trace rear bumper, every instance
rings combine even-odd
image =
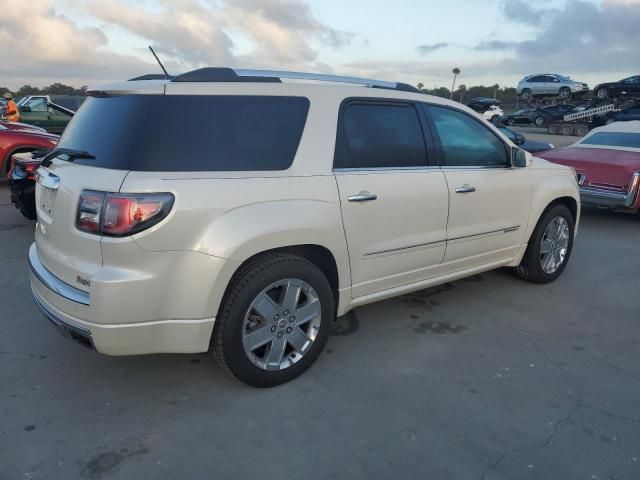
[[[627,192],[618,192],[595,188],[580,186],[580,193],[582,204],[588,204],[613,208],[636,208],[638,204],[640,189],[640,171],[634,173]]]
[[[91,310],[94,299],[87,293],[67,284],[48,271],[40,261],[34,243],[31,247],[29,253],[30,280],[33,297],[35,302],[47,320],[66,336],[101,353],[112,355],[130,355],[160,353],[196,353],[207,352],[215,318],[193,319],[164,319],[134,323],[120,323],[100,324],[82,319],[77,315],[86,316],[86,312]]]

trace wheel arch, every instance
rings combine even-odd
[[[7,173],[9,168],[9,163],[12,156],[18,153],[23,153],[43,149],[43,146],[39,145],[27,144],[21,144],[19,145],[12,146],[4,156],[0,165],[0,175],[3,175]]]
[[[529,220],[525,234],[523,238],[528,242],[533,232],[541,217],[551,208],[557,204],[565,204],[569,209],[573,215],[577,230],[581,207],[579,191],[577,183],[570,172],[558,174],[549,176],[549,169],[542,169],[538,171],[532,170],[532,187],[533,185],[531,210]]]
[[[339,301],[348,302],[347,295],[340,295],[341,284],[339,263],[330,249],[323,245],[315,243],[307,243],[274,247],[253,254],[242,261],[229,262],[229,267],[215,281],[221,288],[215,288],[209,301],[209,308],[217,317],[224,298],[236,280],[253,265],[262,259],[275,254],[288,254],[303,258],[319,268],[328,280],[335,300],[336,309],[340,312]]]
[[[568,188],[567,191],[559,192],[555,195],[546,195],[544,199],[537,198],[532,198],[532,204],[530,218],[523,238],[526,243],[524,243],[520,252],[509,265],[515,267],[519,265],[526,252],[526,248],[540,220],[550,209],[559,204],[567,206],[573,216],[575,228],[575,233],[577,235],[580,211],[580,207],[579,194],[571,192]]]

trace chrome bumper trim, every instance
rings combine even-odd
[[[95,349],[90,331],[86,329],[72,325],[66,322],[44,305],[44,303],[39,299],[37,293],[32,289],[32,295],[35,303],[43,315],[62,335],[71,339],[89,348]]]
[[[634,173],[628,189],[627,194],[623,193],[600,189],[580,186],[580,194],[582,203],[588,204],[592,204],[600,206],[615,207],[632,208],[637,202],[640,189],[640,171]]]
[[[28,260],[30,269],[34,276],[45,286],[54,292],[68,300],[85,305],[90,305],[90,294],[74,287],[64,282],[51,273],[46,268],[41,262],[38,256],[35,241],[29,249]]]

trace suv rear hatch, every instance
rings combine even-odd
[[[76,165],[68,161],[54,160],[48,167],[39,167],[36,188],[36,208],[38,223],[36,230],[36,240],[38,255],[45,268],[65,282],[79,289],[88,291],[91,278],[102,265],[101,237],[82,232],[75,227],[75,219],[80,195],[83,190],[118,191],[128,171],[112,170],[81,165]]]
[[[132,103],[121,100],[151,94],[164,94],[164,82],[124,82],[94,93],[99,98],[91,97],[85,101],[69,123],[57,146],[56,151],[67,149],[85,151],[91,154],[90,158],[76,158],[62,153],[44,161],[38,170],[35,196],[37,219],[36,238],[37,252],[43,265],[56,277],[80,290],[89,291],[91,278],[102,265],[101,236],[81,231],[75,226],[79,200],[83,190],[93,190],[105,192],[118,192],[129,170],[134,143],[139,139],[129,132],[134,125],[144,125],[145,113],[126,107]],[[114,92],[118,97],[108,98]]]

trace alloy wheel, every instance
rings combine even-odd
[[[276,282],[263,289],[253,300],[245,315],[242,332],[242,340],[245,353],[250,361],[257,367],[263,370],[277,371],[285,369],[297,362],[308,352],[317,337],[322,318],[321,305],[317,292],[307,283],[300,279],[288,278]]]
[[[569,225],[566,219],[560,215],[551,220],[544,232],[541,243],[540,250],[540,259],[542,270],[548,274],[553,274],[561,267],[565,260],[567,254],[569,242]]]

